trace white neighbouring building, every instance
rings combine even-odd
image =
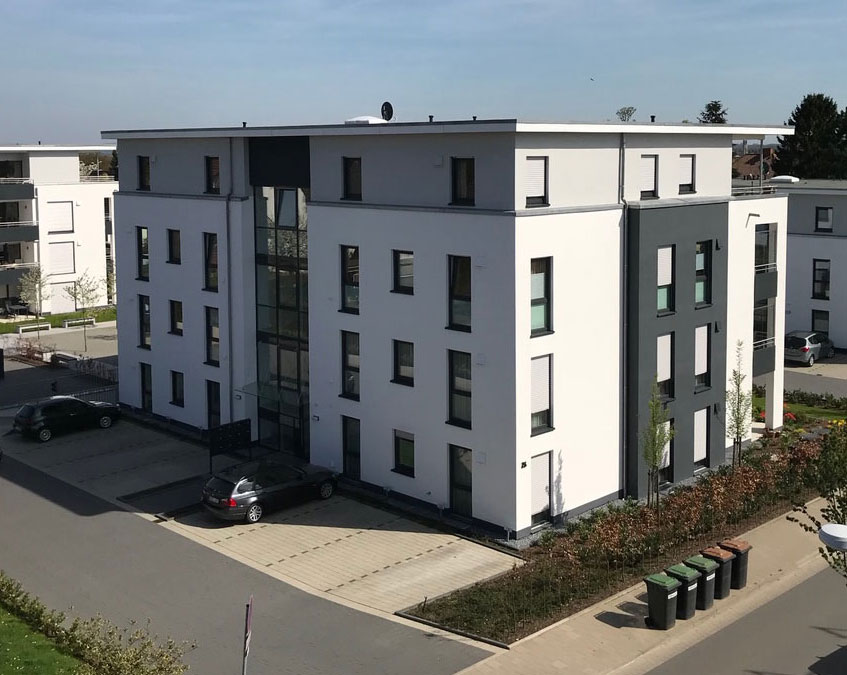
[[[783,334],[787,199],[762,186],[734,196],[731,181],[732,141],[793,133],[785,127],[635,124],[540,124],[506,120],[394,123],[363,119],[356,123],[324,126],[108,131],[102,136],[118,140],[122,183],[116,198],[121,402],[201,429],[248,417],[259,443],[335,468],[349,478],[522,536],[548,521],[566,518],[623,495],[644,496],[647,481],[639,440],[653,383],[658,380],[676,433],[665,457],[662,479],[672,484],[726,461],[725,393],[740,339],[748,384],[756,374],[768,383],[768,426],[781,427]]]
[[[19,305],[19,286],[21,277],[33,266],[39,265],[47,282],[47,295],[43,302],[43,313],[52,314],[75,311],[75,303],[64,291],[84,273],[104,283],[104,289],[100,304],[107,304],[105,284],[107,265],[112,259],[112,203],[118,182],[111,176],[81,176],[79,154],[85,152],[110,152],[114,146],[76,146],[19,145],[0,147],[0,307]]]

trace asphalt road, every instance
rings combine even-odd
[[[784,372],[784,389],[789,391],[797,389],[808,392],[820,394],[825,394],[830,393],[837,397],[847,397],[847,379],[833,377],[829,377],[811,373],[802,372],[797,369],[790,368],[786,368]]]
[[[154,632],[181,640],[196,641],[198,647],[186,657],[192,672],[208,675],[240,673],[245,602],[252,593],[255,597],[249,675],[368,673],[431,675],[456,672],[489,655],[478,648],[354,610],[307,594],[55,479],[7,457],[0,462],[0,567],[51,607],[84,616],[100,613],[118,624],[151,618]]]
[[[847,671],[847,588],[842,578],[831,570],[827,569],[655,669],[649,675],[734,675],[739,673],[757,675],[844,675]]]

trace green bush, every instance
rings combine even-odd
[[[0,570],[0,603],[7,611],[50,639],[59,647],[84,663],[77,675],[180,675],[188,669],[182,659],[186,652],[195,646],[185,642],[179,643],[169,638],[162,642],[151,632],[149,619],[143,627],[133,622],[129,627],[122,628],[114,625],[101,616],[83,620],[75,619],[68,627],[65,615],[61,612],[50,610],[38,599],[25,592],[20,584]]]
[[[38,322],[34,319],[22,321],[6,322],[0,324],[0,334],[5,333],[11,333],[15,332],[18,326],[31,325],[37,323],[49,323],[52,328],[61,328],[64,320],[80,319],[83,312],[73,312],[44,316]],[[89,310],[84,311],[85,316],[93,316],[98,324],[99,323],[116,320],[116,308],[112,306]]]
[[[816,394],[799,390],[793,390],[784,392],[784,402],[799,404],[815,407],[834,410],[847,411],[847,397],[836,397],[831,394]]]

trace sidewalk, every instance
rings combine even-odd
[[[737,620],[825,568],[826,564],[817,552],[818,540],[794,523],[788,522],[783,515],[741,536],[754,547],[750,554],[747,587],[742,590],[734,590],[726,600],[716,600],[712,609],[697,612],[693,619],[678,622],[670,631],[652,630],[645,627],[643,619],[647,612],[644,583],[637,585],[512,645],[511,650],[499,653],[462,671],[466,675],[518,673],[522,675],[547,675],[551,673],[641,675]],[[810,504],[810,511],[817,515],[824,502],[819,499]]]

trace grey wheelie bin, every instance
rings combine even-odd
[[[732,569],[735,555],[729,551],[716,546],[705,548],[702,552],[701,550],[702,555],[713,560],[718,563],[718,568],[715,581],[715,599],[723,599],[729,596],[731,587]]]
[[[683,564],[676,564],[665,569],[668,575],[680,581],[681,586],[678,590],[677,603],[676,618],[681,619],[688,619],[694,616],[696,606],[698,583],[701,573],[694,569]]]
[[[698,581],[696,608],[700,610],[705,610],[711,608],[714,602],[715,592],[715,581],[718,565],[715,561],[700,555],[696,555],[689,558],[684,561],[686,565],[697,570],[701,575]]]
[[[736,556],[732,566],[731,585],[731,589],[742,589],[747,585],[748,556],[752,546],[746,541],[738,539],[727,539],[718,543],[720,547],[731,552]]]
[[[680,581],[663,573],[657,573],[645,577],[648,593],[648,604],[649,614],[647,618],[647,624],[651,627],[666,630],[674,626],[676,618],[677,591],[680,587]]]

